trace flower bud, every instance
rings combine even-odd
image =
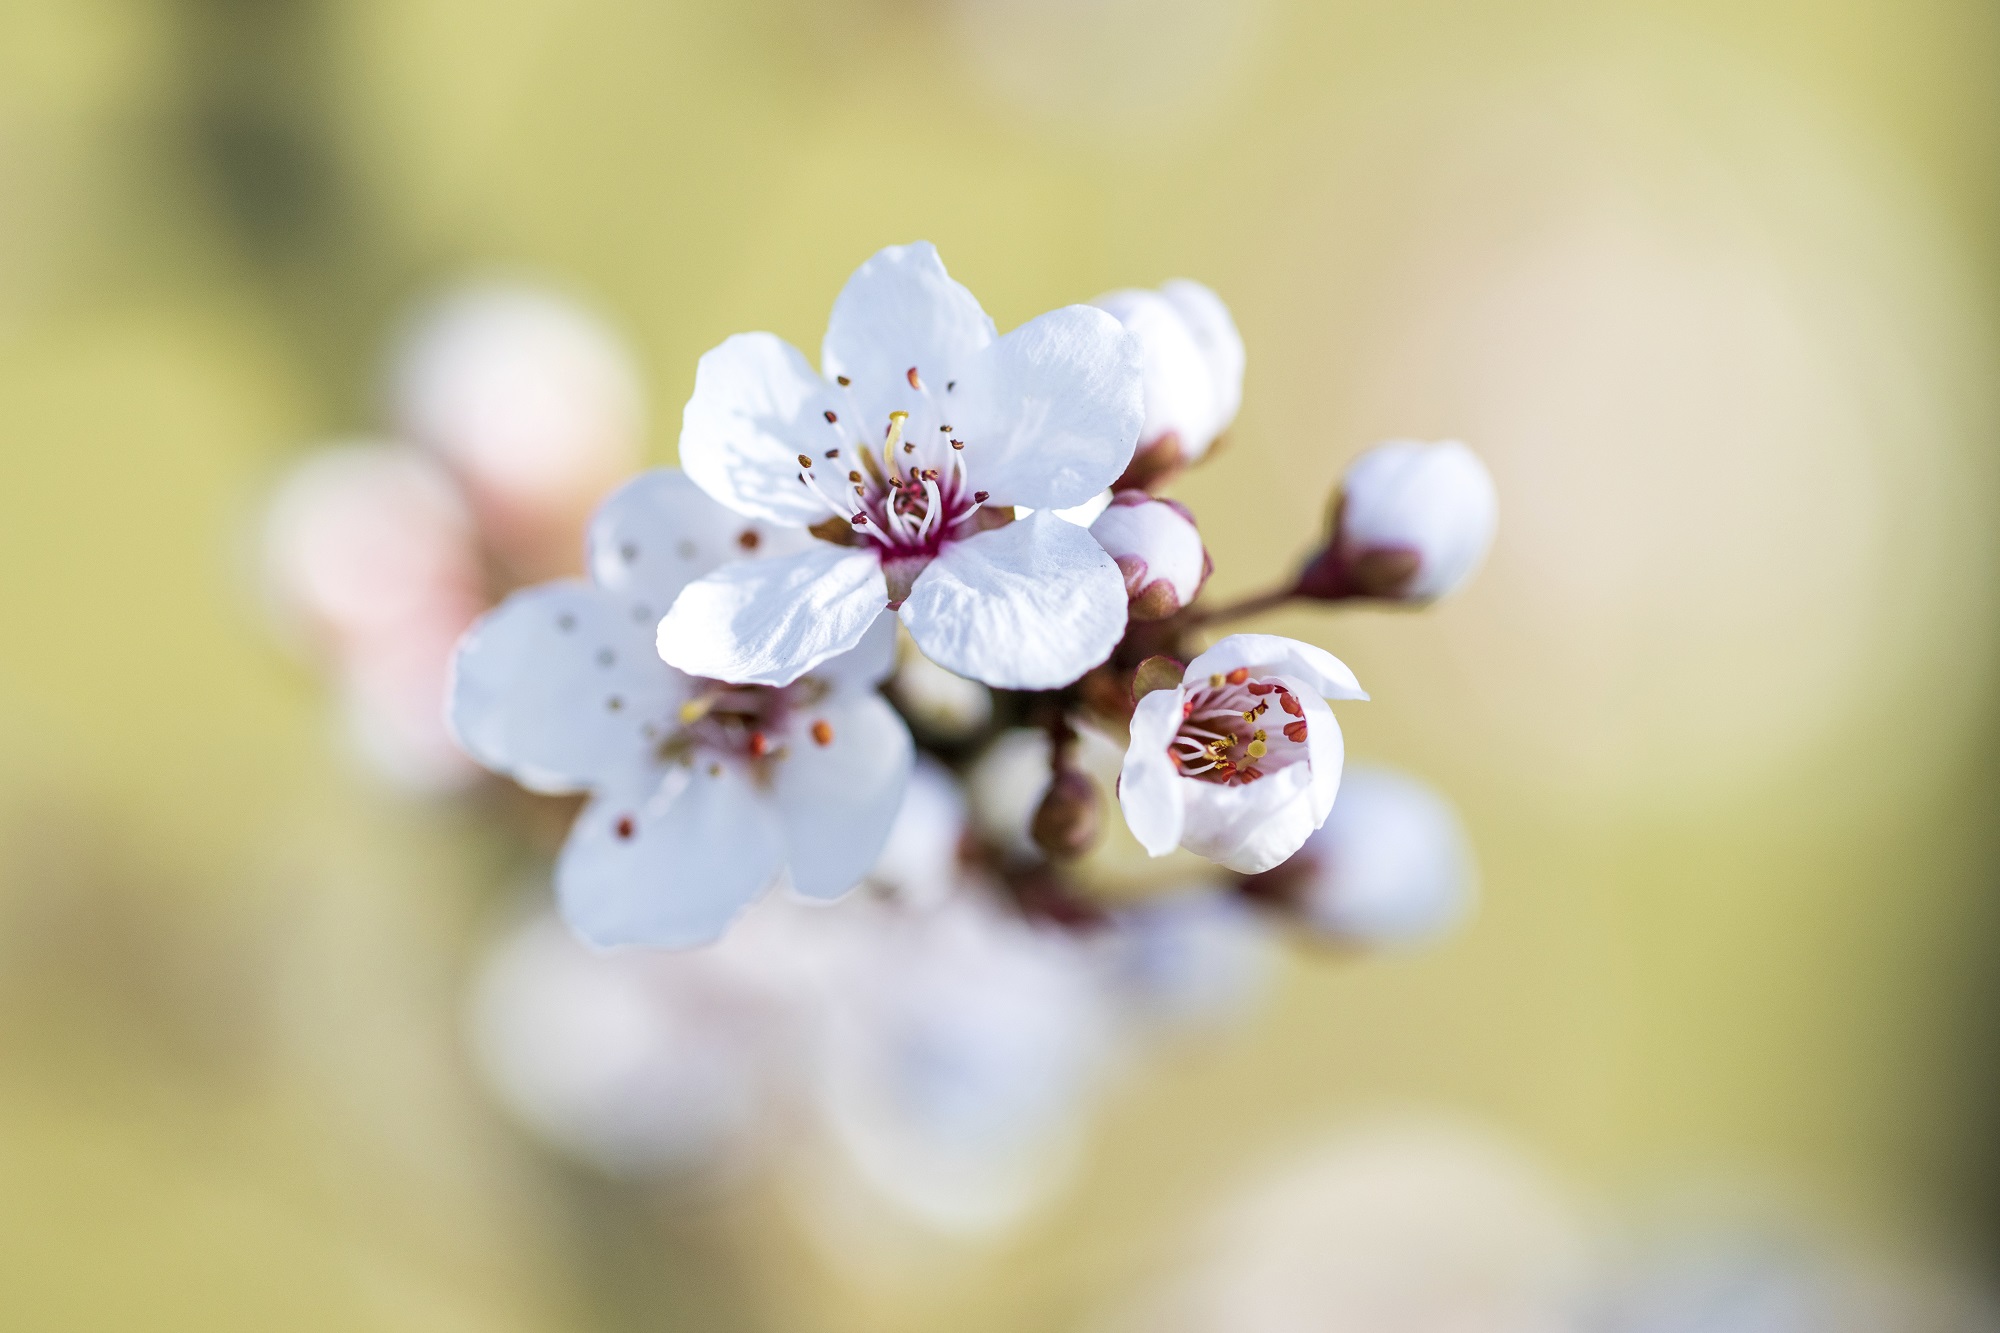
[[[1372,598],[1408,602],[1427,602],[1456,590],[1479,567],[1491,545],[1497,518],[1497,500],[1491,475],[1473,452],[1460,442],[1391,441],[1367,451],[1349,465],[1337,493],[1328,545],[1303,570],[1295,594],[1325,600]]]
[[[644,407],[639,375],[622,343],[592,315],[555,296],[528,288],[494,287],[458,292],[424,314],[401,345],[392,368],[392,404],[397,425],[408,438],[432,451],[461,478],[476,507],[487,541],[523,574],[543,574],[569,564],[581,522],[606,489],[636,466],[643,441]]]
[[[1081,855],[1095,843],[1102,831],[1102,801],[1095,783],[1082,773],[1069,767],[1056,773],[1035,811],[1030,824],[1031,836],[1038,847],[1051,856],[1070,857]]]
[[[1102,295],[1093,303],[1118,318],[1139,343],[1144,365],[1145,415],[1134,460],[1117,487],[1150,488],[1201,458],[1233,421],[1240,405],[1244,358],[1243,343],[1225,305],[1208,287],[1181,278],[1167,283],[1159,290],[1126,289]]]
[[[1179,611],[1196,597],[1212,568],[1191,513],[1183,506],[1171,500],[1153,499],[1141,490],[1120,491],[1091,527],[1092,534],[1117,563],[1125,579],[1133,621],[1161,620]]]
[[[1466,915],[1475,892],[1476,870],[1466,835],[1450,802],[1423,782],[1386,769],[1350,765],[1327,820],[1288,861],[1243,883],[1246,895],[1280,907],[1313,932],[1344,943],[1378,947],[1417,945],[1446,933]]]

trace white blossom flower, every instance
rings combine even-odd
[[[1131,722],[1131,740],[1121,772],[1119,798],[1129,829],[1151,855],[1162,856],[1181,846],[1245,874],[1267,870],[1289,857],[1327,818],[1339,786],[1343,752],[1341,734],[1326,699],[1366,699],[1352,672],[1334,656],[1314,646],[1272,635],[1242,634],[1228,636],[1189,663],[1180,686],[1152,691],[1140,699]]]
[[[1114,930],[1103,933],[1114,992],[1144,1021],[1170,1028],[1214,1027],[1243,1016],[1266,989],[1275,964],[1276,945],[1269,922],[1236,895],[1206,883],[1170,891],[1116,912]]]
[[[1091,303],[1112,313],[1136,338],[1143,352],[1146,411],[1129,485],[1147,486],[1202,458],[1233,422],[1240,407],[1245,360],[1244,345],[1225,304],[1211,289],[1190,279],[1171,280],[1158,290],[1124,289],[1098,297]]]
[[[1410,602],[1427,602],[1456,590],[1479,568],[1492,544],[1497,521],[1497,496],[1491,475],[1475,454],[1461,442],[1390,441],[1367,451],[1350,464],[1341,481],[1328,547],[1304,571],[1297,591],[1317,598],[1371,597]]]
[[[794,891],[811,898],[836,898],[862,878],[881,850],[900,803],[913,749],[906,727],[874,689],[893,661],[893,622],[886,621],[848,650],[784,687],[743,686],[688,676],[661,662],[653,650],[652,625],[684,586],[733,554],[744,566],[782,562],[805,538],[722,510],[678,471],[646,473],[610,496],[591,524],[588,579],[549,583],[514,594],[467,632],[456,657],[450,714],[453,731],[470,755],[537,792],[590,792],[556,867],[558,901],[571,927],[592,944],[692,945],[716,939],[736,913],[785,872]]]
[[[737,965],[724,947],[689,953],[602,953],[588,949],[552,917],[538,917],[505,938],[480,970],[469,1015],[473,1050],[490,1088],[524,1124],[553,1145],[614,1175],[713,1169],[743,1163],[771,1118],[780,1057],[797,1043],[782,996]]]
[[[1047,688],[1069,683],[1110,654],[1126,625],[1126,596],[1116,566],[1087,532],[1050,511],[1080,504],[1105,489],[1129,462],[1144,407],[1137,347],[1113,318],[1089,306],[1072,306],[1045,314],[1001,338],[970,292],[949,278],[930,244],[886,248],[860,267],[835,301],[822,352],[823,379],[794,348],[768,333],[737,335],[702,357],[684,419],[679,456],[690,477],[731,510],[765,523],[827,535],[788,557],[728,565],[689,585],[659,627],[659,654],[684,671],[711,678],[781,685],[855,645],[887,609],[896,609],[924,655],[958,675],[1007,688]],[[1013,505],[1037,510],[1024,520],[1006,521]]]
[[[1270,892],[1312,929],[1334,939],[1373,946],[1413,945],[1444,934],[1466,916],[1476,890],[1477,871],[1463,826],[1449,801],[1421,781],[1386,769],[1357,765],[1348,769],[1331,815],[1291,858],[1265,875]],[[1257,881],[1251,881],[1252,894],[1261,892]]]
[[[1213,568],[1191,513],[1176,501],[1153,498],[1142,491],[1120,491],[1091,526],[1091,532],[1119,566],[1131,601],[1130,615],[1133,620],[1159,620],[1178,612],[1196,597]]]
[[[573,559],[576,530],[597,498],[638,464],[646,418],[640,376],[627,349],[594,315],[560,296],[525,286],[487,285],[452,293],[421,314],[399,345],[391,370],[391,408],[399,431],[443,460],[465,483],[489,542],[515,565],[542,574]]]
[[[914,1220],[948,1235],[987,1235],[1012,1224],[1049,1198],[1074,1166],[1082,1138],[1083,1107],[1102,1077],[1115,1025],[1091,959],[1075,938],[1002,915],[978,895],[962,894],[927,912],[887,915],[872,940],[876,951],[839,994],[829,997],[828,1020],[816,1072],[815,1097],[832,1140],[868,1188]]]

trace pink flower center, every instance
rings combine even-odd
[[[846,423],[832,410],[823,415],[845,443],[825,449],[819,459],[805,453],[798,454],[799,480],[825,504],[830,515],[846,520],[857,538],[876,549],[885,564],[914,564],[921,568],[949,541],[971,534],[960,527],[988,501],[988,492],[974,489],[968,475],[966,442],[955,435],[947,411],[912,367],[906,374],[909,385],[922,396],[914,412],[890,411],[880,443],[870,440],[866,423]]]
[[[1183,704],[1181,724],[1168,750],[1182,776],[1228,785],[1246,784],[1305,759],[1308,727],[1300,699],[1280,681],[1253,678],[1246,667],[1210,676],[1207,684],[1189,689]]]

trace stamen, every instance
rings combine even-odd
[[[834,411],[829,409],[824,411],[823,416],[828,423],[836,423],[838,419],[837,415]]]
[[[836,377],[837,383],[843,387],[847,387],[851,385],[851,379],[843,374]]]
[[[823,719],[818,719],[811,725],[811,735],[816,744],[822,747],[830,745],[834,739],[834,730],[830,723]]]
[[[799,454],[797,457],[800,467],[809,470],[813,467],[813,460],[807,454]]]
[[[923,386],[920,381],[917,368],[913,366],[906,371],[906,378],[911,388],[921,391]]]
[[[629,840],[635,835],[636,827],[634,819],[629,815],[621,815],[614,825],[614,831],[617,837],[623,840]]]
[[[748,751],[753,758],[762,758],[766,756],[770,748],[768,739],[762,731],[751,731],[748,740]]]
[[[1249,674],[1248,667],[1239,667],[1228,673],[1226,679],[1229,684],[1236,685],[1242,685],[1247,681]]]
[[[1308,734],[1308,724],[1302,720],[1285,725],[1284,735],[1290,740],[1296,743],[1302,743],[1306,741]]]
[[[685,702],[679,710],[679,718],[683,725],[691,725],[706,716],[714,707],[716,700],[713,695],[703,695]]]
[[[1298,699],[1288,691],[1281,691],[1280,698],[1281,706],[1285,712],[1295,717],[1302,718],[1304,715],[1303,708]]]

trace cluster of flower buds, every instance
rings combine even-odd
[[[1019,1213],[1026,1147],[1073,1131],[1098,1039],[1070,1050],[1035,1019],[1046,996],[1066,1034],[1133,1032],[1239,1008],[1278,929],[1365,948],[1438,934],[1470,901],[1472,860],[1450,805],[1413,780],[1345,767],[1334,704],[1368,697],[1343,662],[1313,643],[1217,627],[1290,599],[1430,601],[1466,580],[1493,537],[1492,482],[1464,446],[1391,444],[1361,455],[1344,477],[1326,547],[1268,593],[1218,608],[1202,601],[1212,564],[1191,512],[1158,490],[1214,449],[1241,405],[1244,346],[1222,301],[1188,280],[1060,308],[1003,335],[925,243],[883,250],[860,268],[835,300],[818,367],[772,334],[739,334],[701,358],[679,436],[680,468],[644,471],[600,500],[584,534],[583,577],[519,586],[549,555],[532,500],[571,495],[559,478],[612,471],[639,418],[628,371],[573,315],[525,324],[520,298],[455,302],[408,346],[397,382],[400,417],[455,527],[426,560],[463,584],[449,615],[455,633],[492,589],[515,589],[467,628],[452,655],[445,715],[462,752],[531,792],[584,798],[552,870],[561,919],[584,944],[681,950],[593,958],[538,927],[497,961],[479,1002],[489,1066],[504,1097],[560,1142],[617,1169],[711,1159],[781,1096],[813,1104],[851,1171],[946,1228]],[[376,638],[431,642],[390,612],[418,595],[387,576],[342,595],[384,618]],[[273,533],[299,543],[315,523],[281,506]],[[377,540],[383,571],[404,558]]]

